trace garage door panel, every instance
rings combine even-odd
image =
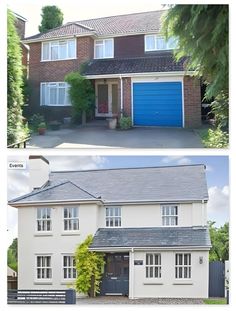
[[[153,82],[151,83],[133,83],[133,107],[134,125],[157,126],[171,126],[182,127],[182,82]]]

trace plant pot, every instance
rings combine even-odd
[[[109,129],[116,129],[117,125],[117,118],[111,118],[107,119],[108,121],[108,125]]]
[[[38,128],[38,134],[40,135],[44,135],[46,131],[46,128]]]

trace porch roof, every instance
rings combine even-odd
[[[204,227],[151,227],[147,228],[102,228],[98,229],[94,237],[93,242],[89,249],[107,248],[108,247],[112,248],[133,247],[193,247],[211,247],[209,232],[208,228]]]
[[[128,58],[116,59],[96,59],[91,61],[85,66],[83,74],[87,76],[92,75],[122,74],[129,73],[136,73],[159,72],[181,72],[185,71],[185,63],[186,59],[182,59],[178,62],[175,61],[171,52],[167,52],[165,53],[161,53],[157,55],[153,55],[145,57]]]

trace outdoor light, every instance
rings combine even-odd
[[[199,258],[199,264],[203,264],[203,257],[201,255]]]

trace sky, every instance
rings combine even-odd
[[[65,170],[85,170],[109,168],[144,167],[180,165],[197,164],[204,164],[206,167],[206,175],[209,195],[208,210],[208,220],[215,221],[217,226],[220,226],[229,220],[229,168],[228,157],[224,156],[45,156],[50,162],[50,171]],[[28,193],[29,189],[28,181],[29,177],[28,166],[28,158],[23,156],[12,156],[8,158],[8,162],[21,161],[26,164],[26,168],[23,170],[8,170],[8,200],[12,199],[24,194]],[[17,236],[17,209],[8,206],[8,245],[12,243],[13,238]]]
[[[11,10],[27,19],[26,28],[26,36],[34,35],[34,34],[38,33],[38,27],[41,22],[41,8],[46,5],[55,5],[60,8],[64,15],[64,23],[86,19],[102,17],[115,15],[132,13],[150,11],[155,10],[159,10],[163,8],[162,1],[150,0],[120,0],[116,1],[108,0],[91,0],[87,1],[63,0],[53,0],[55,1],[47,0],[7,0],[7,5]]]

